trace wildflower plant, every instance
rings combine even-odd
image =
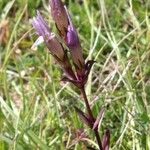
[[[64,5],[61,0],[50,0],[49,3],[51,10],[51,14],[55,23],[56,27],[58,31],[58,35],[53,33],[51,29],[41,15],[39,11],[37,11],[37,15],[32,20],[32,24],[37,33],[39,37],[35,43],[34,42],[33,47],[38,45],[39,43],[44,42],[46,46],[49,50],[51,54],[62,69],[65,74],[65,76],[63,76],[61,80],[64,81],[70,82],[73,84],[80,90],[84,100],[87,111],[88,112],[83,112],[82,110],[77,107],[75,107],[75,109],[78,115],[81,119],[88,127],[92,129],[95,135],[99,149],[100,150],[108,150],[109,148],[109,142],[110,134],[108,129],[103,135],[103,139],[101,140],[98,130],[98,128],[99,122],[103,114],[104,110],[104,108],[103,107],[97,117],[94,117],[94,116],[90,107],[85,90],[85,85],[87,81],[91,68],[94,63],[93,59],[86,62],[85,61],[84,57],[83,59],[82,49],[76,28],[75,27],[72,22],[71,18],[67,9]],[[68,50],[69,52],[71,57],[68,56]]]

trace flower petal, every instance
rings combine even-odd
[[[34,50],[38,47],[37,46],[44,42],[44,40],[42,36],[40,36],[33,44],[31,48],[33,50]]]

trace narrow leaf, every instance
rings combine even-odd
[[[91,128],[92,128],[93,125],[92,124],[90,120],[87,115],[88,114],[86,114],[81,110],[79,108],[75,107],[75,109],[77,113],[80,118],[85,124]]]
[[[110,133],[108,129],[105,131],[105,133],[102,140],[102,144],[103,150],[109,150],[109,145],[110,137]]]
[[[104,110],[106,109],[102,108],[99,113],[93,126],[93,130],[94,129],[98,128],[99,123],[102,118],[103,114],[104,114]]]

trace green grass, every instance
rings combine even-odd
[[[31,50],[31,46],[36,39],[35,31],[32,28],[29,20],[35,15],[38,8],[53,27],[54,23],[48,11],[47,1],[43,0],[28,0],[24,1],[18,0],[10,0],[9,2],[5,0],[0,0],[0,25],[3,21],[8,19],[9,31],[9,35],[4,42],[0,43],[0,150],[32,150],[36,149],[43,150],[80,150],[84,149],[87,144],[96,148],[96,144],[93,133],[84,126],[74,111],[73,106],[78,105],[80,108],[85,109],[80,93],[75,87],[67,83],[60,82],[61,74],[60,68],[55,63],[43,44],[39,46],[36,51]],[[114,0],[83,0],[82,6],[76,1],[66,1],[74,23],[78,30],[83,48],[84,57],[88,59],[94,59],[96,62],[90,74],[86,89],[87,94],[90,100],[93,112],[96,116],[102,106],[106,106],[106,110],[102,122],[99,127],[101,136],[106,128],[110,129],[111,135],[110,150],[150,150],[150,69],[150,0],[122,0],[118,1]],[[76,133],[80,129],[84,129],[85,133],[88,135],[84,142],[77,142]]]

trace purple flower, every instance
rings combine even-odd
[[[50,29],[41,15],[39,11],[37,11],[37,16],[33,18],[32,23],[33,26],[37,32],[38,35],[43,37],[43,38],[47,36],[47,37],[51,35],[51,29]]]
[[[61,44],[53,33],[51,33],[51,29],[49,28],[47,24],[42,17],[40,13],[41,12],[37,12],[37,16],[33,18],[32,23],[33,26],[37,32],[38,35],[43,37],[44,41],[46,44],[46,45],[50,51],[53,56],[61,61],[63,61],[64,57],[64,50]]]

